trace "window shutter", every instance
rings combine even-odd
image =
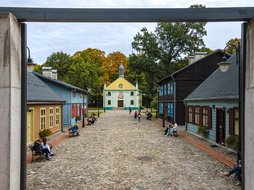
[[[203,126],[203,109],[201,108],[204,108],[200,106],[199,109],[199,125],[202,126]]]
[[[185,106],[185,122],[188,122],[189,121],[189,117],[188,119],[189,116],[189,114],[188,110],[189,106]]]
[[[192,106],[192,123],[195,123],[195,106]]]
[[[212,128],[212,108],[210,107],[208,107],[208,128]]]
[[[234,110],[235,109],[231,108],[229,110],[229,135],[233,135],[234,133]]]

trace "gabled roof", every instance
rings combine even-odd
[[[191,67],[195,66],[196,64],[200,64],[199,63],[211,58],[211,56],[216,55],[214,54],[220,53],[224,54],[222,50],[218,49],[219,50],[214,50],[213,52],[202,58],[192,63],[191,64],[184,67],[178,70],[170,75],[167,76],[161,79],[158,83],[158,84],[162,82],[164,80],[170,78],[175,78],[177,74],[181,73]],[[225,55],[229,57],[227,54]]]
[[[53,79],[49,77],[42,75],[36,72],[33,72],[35,75],[42,79],[44,79],[48,81],[52,82],[59,85],[72,90],[76,89],[76,90],[81,92],[88,93],[88,92],[78,87],[67,83],[59,80]]]
[[[213,73],[185,99],[185,101],[189,101],[210,100],[237,100],[239,96],[238,95],[238,70],[239,68],[237,64],[236,66],[236,55],[234,54],[233,56],[228,59],[228,61],[232,63],[231,64],[229,70],[226,72],[221,72],[219,68]]]
[[[113,82],[107,87],[103,90],[138,90],[137,88],[125,79],[122,77],[120,77]],[[120,84],[122,84],[122,88],[119,88],[119,84],[121,86]]]
[[[29,72],[27,74],[27,101],[30,102],[65,102],[65,100],[60,97],[56,94],[41,80],[33,73]]]

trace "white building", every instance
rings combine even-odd
[[[139,90],[138,88],[138,84],[136,82],[136,86],[133,85],[125,79],[124,78],[124,68],[122,64],[119,67],[119,78],[117,79],[108,86],[104,85],[103,96],[103,105],[104,109],[108,110],[117,109],[125,109],[125,110],[130,108],[133,109],[139,109],[142,103],[142,95]]]

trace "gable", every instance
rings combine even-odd
[[[103,90],[138,90],[137,88],[125,79],[121,77],[118,78],[118,79],[113,82],[107,87]],[[122,89],[121,87],[122,85]]]

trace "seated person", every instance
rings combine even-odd
[[[240,181],[235,184],[237,186],[241,185],[241,160],[239,160],[237,164],[228,172],[223,175],[230,177],[229,176],[235,173],[237,178],[237,179]]]
[[[146,118],[147,120],[151,120],[152,116],[151,112],[147,112],[146,114]]]
[[[173,126],[170,122],[168,128],[167,126],[164,132],[165,133],[163,134],[168,136],[170,129],[174,127]]]
[[[47,144],[47,138],[45,137],[43,137],[41,145],[42,146],[42,150],[45,154],[45,158],[48,160],[50,160],[51,156],[53,156],[52,152],[51,152],[53,147],[52,146],[51,144]]]

